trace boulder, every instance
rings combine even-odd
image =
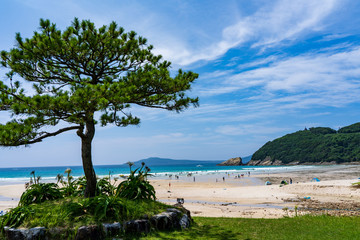
[[[182,229],[189,228],[190,226],[191,221],[189,217],[187,216],[189,215],[184,214],[181,218],[179,222],[180,226]]]
[[[129,221],[124,223],[124,229],[126,233],[138,234],[141,233],[149,233],[150,231],[150,224],[149,220],[141,219],[143,220],[135,220]]]
[[[122,227],[120,223],[118,222],[114,223],[108,223],[102,224],[103,228],[103,230],[106,236],[115,236],[121,232],[122,231]]]
[[[153,226],[155,226],[156,229],[161,230],[169,230],[175,227],[179,227],[179,223],[177,224],[178,214],[175,212],[164,212],[153,216],[150,220]]]
[[[190,211],[186,210],[182,205],[182,209],[172,208],[167,209],[165,212],[155,215],[149,219],[148,215],[143,217],[147,219],[144,219],[128,221],[122,224],[117,222],[115,223],[105,223],[100,226],[95,225],[85,226],[78,228],[74,239],[79,240],[99,240],[115,236],[124,232],[132,234],[149,233],[151,228],[162,230],[182,229],[190,227],[192,219],[191,218]],[[70,236],[73,236],[74,232],[70,232],[64,228],[55,228],[47,229],[43,227],[40,227],[28,229],[16,229],[8,227],[4,227],[4,234],[6,239],[13,240],[39,240],[62,239],[66,239]]]
[[[89,225],[91,226],[83,226],[79,228],[75,237],[75,240],[100,240],[105,238],[104,234],[102,230],[99,226],[93,225]]]
[[[6,228],[5,231],[5,235],[6,239],[11,240],[25,240],[27,236],[25,231],[27,230],[22,229]]]
[[[46,228],[42,227],[38,227],[29,229],[22,229],[6,228],[7,227],[4,228],[6,239],[13,240],[40,240],[45,239],[45,236]]]
[[[239,166],[243,165],[242,160],[242,158],[240,157],[234,157],[236,158],[231,158],[219,164],[216,165],[218,166]]]
[[[73,233],[72,231],[62,227],[55,227],[53,228],[47,229],[46,237],[45,238],[46,240],[57,239],[68,239],[71,234]]]

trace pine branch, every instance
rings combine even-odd
[[[45,134],[41,136],[30,141],[20,141],[13,145],[7,145],[9,146],[15,146],[26,145],[35,143],[40,142],[44,139],[50,137],[55,136],[64,132],[72,130],[78,129],[82,128],[79,126],[74,126],[70,127],[64,128],[52,133],[49,133],[45,132]],[[2,145],[5,146],[7,146],[6,145]]]

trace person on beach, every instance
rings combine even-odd
[[[292,178],[290,178],[290,184],[292,184]]]
[[[223,181],[225,181],[225,177],[223,177]]]
[[[195,177],[194,175],[193,180],[195,183]]]

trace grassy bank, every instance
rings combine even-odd
[[[95,225],[103,223],[120,222],[141,218],[145,215],[150,216],[163,212],[171,206],[156,201],[148,200],[130,200],[105,196],[90,199],[78,198],[68,198],[46,202],[39,204],[32,204],[28,206],[23,206],[13,209],[8,216],[6,215],[0,218],[0,226],[11,226],[29,228],[41,226],[47,228],[62,227],[71,229],[86,225]]]
[[[239,240],[243,239],[254,240],[258,239],[264,240],[268,239],[273,240],[289,239],[293,240],[297,239],[301,240],[312,239],[320,240],[339,239],[360,239],[360,217],[344,217],[322,216],[300,216],[302,217],[275,219],[255,219],[233,218],[214,218],[194,217],[195,224],[189,230],[170,232],[155,232],[147,236],[139,239],[198,239]]]

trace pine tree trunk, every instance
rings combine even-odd
[[[85,191],[85,197],[93,197],[95,196],[96,188],[96,175],[93,167],[92,160],[92,141],[95,133],[95,129],[94,122],[90,121],[86,123],[86,127],[85,134],[80,135],[82,144],[81,149],[82,160],[83,168],[85,175],[87,183]]]

